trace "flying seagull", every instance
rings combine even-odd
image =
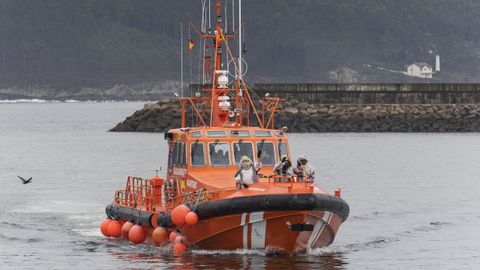
[[[31,177],[27,180],[20,176],[17,177],[24,183],[22,184],[28,184],[32,182],[32,177]]]

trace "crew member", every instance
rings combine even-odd
[[[258,177],[257,173],[260,168],[256,168],[257,166],[261,166],[260,163],[256,163],[254,167],[252,160],[248,157],[244,155],[241,159],[240,163],[240,167],[238,171],[235,176],[236,183],[237,189],[247,188],[252,184],[258,182]]]
[[[292,168],[292,164],[291,162],[286,155],[284,155],[281,157],[281,161],[275,165],[274,169],[274,173],[277,175],[290,176],[293,174]]]
[[[299,181],[304,182],[302,181],[306,181],[310,183],[313,183],[315,179],[315,170],[312,166],[308,164],[308,159],[307,157],[302,155],[298,158],[297,162],[297,166],[293,169],[294,174],[298,176]]]

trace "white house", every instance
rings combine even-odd
[[[406,75],[414,77],[427,78],[432,78],[433,76],[433,71],[432,66],[426,63],[415,62],[407,67],[407,70]]]

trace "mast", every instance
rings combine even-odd
[[[229,128],[247,126],[255,123],[261,128],[274,127],[273,115],[278,104],[279,98],[265,98],[262,104],[267,107],[270,115],[266,120],[264,110],[261,117],[250,95],[250,91],[243,78],[243,53],[242,34],[243,30],[242,13],[242,1],[238,0],[239,10],[238,17],[238,28],[230,34],[228,30],[224,30],[221,0],[215,0],[215,16],[214,29],[205,29],[207,25],[206,19],[213,11],[202,9],[202,27],[199,32],[194,26],[189,24],[203,42],[202,54],[204,62],[203,69],[203,76],[209,78],[203,86],[202,93],[190,98],[182,97],[182,119],[185,119],[187,105],[199,121],[191,123],[198,123],[198,126]],[[234,56],[228,44],[234,44],[238,38],[238,56]],[[233,65],[233,72],[234,81],[229,81],[229,65]],[[184,120],[181,127],[186,127]],[[226,66],[223,60],[227,60]],[[250,120],[250,115],[254,116]],[[229,43],[230,39],[234,41]],[[213,59],[213,65],[210,64]]]
[[[221,0],[216,0],[216,14],[215,37],[215,53],[214,66],[212,86],[211,95],[211,117],[210,126],[212,127],[216,126],[217,127],[223,125],[225,122],[225,116],[224,109],[220,108],[220,96],[222,101],[224,101],[224,90],[220,89],[219,79],[222,74],[222,55],[221,51],[222,51],[223,30],[222,26],[221,5]]]

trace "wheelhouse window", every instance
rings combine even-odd
[[[174,156],[173,163],[174,165],[178,165],[179,162],[178,161],[181,153],[180,152],[180,144],[179,142],[175,142],[174,151]]]
[[[198,138],[202,136],[202,135],[201,131],[193,131],[195,132],[191,132],[190,135],[191,137]]]
[[[256,147],[257,145],[257,158],[258,156],[263,165],[269,165],[271,166],[275,165],[275,161],[274,144],[271,142],[267,142],[263,141],[261,142],[257,142]]]
[[[234,130],[230,132],[230,135],[233,137],[250,137],[250,132],[247,130]]]
[[[195,142],[191,144],[190,149],[190,162],[191,166],[204,166],[205,164],[205,158],[204,143],[196,142]]]
[[[186,143],[181,143],[181,152],[180,165],[185,166],[187,165],[186,158]]]
[[[225,131],[207,131],[207,137],[216,138],[222,138],[227,136]]]
[[[173,165],[176,166],[185,166],[186,164],[186,143],[182,142],[175,142],[172,155],[173,159]]]
[[[209,143],[209,149],[210,161],[212,166],[230,166],[230,147],[228,143],[224,142],[217,142],[215,143]]]
[[[263,130],[255,130],[254,133],[255,136],[258,137],[272,137],[272,135],[271,131]]]
[[[245,156],[249,157],[252,160],[254,160],[253,149],[253,144],[250,142],[246,142],[240,141],[238,142],[234,142],[233,145],[234,156],[235,160],[235,164],[239,164],[242,157]]]
[[[282,156],[288,156],[288,147],[286,143],[280,141],[278,144],[278,153],[279,155],[278,156],[280,160]]]

